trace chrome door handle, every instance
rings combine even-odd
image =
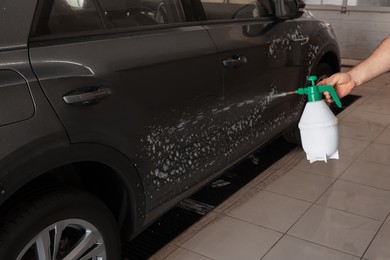
[[[105,87],[88,87],[90,88],[85,88],[73,91],[63,96],[63,99],[66,104],[88,104],[100,101],[103,98],[109,96],[112,92],[113,91],[109,88]]]
[[[236,68],[241,66],[247,63],[247,58],[244,56],[238,55],[234,55],[230,57],[224,60],[223,59],[223,64],[225,67],[232,68]]]

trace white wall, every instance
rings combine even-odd
[[[348,11],[344,14],[339,11],[311,10],[314,16],[320,19],[327,21],[332,24],[340,45],[342,58],[355,59],[363,59],[367,57],[384,38],[390,34],[390,13]]]

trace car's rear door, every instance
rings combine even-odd
[[[94,142],[113,147],[127,156],[139,171],[144,184],[148,212],[183,192],[214,173],[220,153],[215,137],[220,123],[220,114],[212,112],[219,109],[222,93],[222,83],[215,46],[206,30],[199,23],[188,21],[186,17],[192,11],[175,0],[159,1],[121,0],[79,1],[49,0],[40,2],[30,44],[31,63],[43,89],[74,143]]]
[[[299,85],[299,79],[303,77],[300,72],[301,59],[302,57],[298,48],[301,42],[292,40],[296,37],[301,37],[295,23],[284,22],[276,19],[274,5],[272,0],[233,0],[229,1],[217,0],[201,0],[206,19],[204,23],[217,47],[220,57],[220,65],[223,72],[224,92],[223,125],[226,140],[223,144],[223,149],[229,156],[229,164],[233,163],[271,139],[297,118],[298,98],[294,97],[287,97],[283,99],[273,99],[272,94],[292,90]]]

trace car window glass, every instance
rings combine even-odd
[[[135,27],[153,25],[179,23],[185,21],[185,17],[184,12],[179,0],[44,0],[39,13],[39,17],[35,17],[34,25],[31,35],[36,36],[77,32],[81,32],[123,27]]]
[[[207,20],[214,20],[237,19],[245,19],[252,18],[269,17],[274,14],[273,2],[269,0],[201,0],[205,14],[206,14]]]
[[[100,5],[104,14],[104,16],[111,27],[130,27],[150,25],[175,23],[184,22],[183,10],[179,1],[173,0],[100,0]]]
[[[99,16],[99,14],[93,0],[47,0],[42,6],[41,14],[38,18],[38,22],[33,34],[35,36],[51,34],[57,34],[73,32],[88,31],[103,29],[103,24]]]
[[[166,24],[184,22],[184,13],[179,0],[100,0],[100,6],[103,12],[105,18],[108,23],[109,27],[131,27],[151,25]]]

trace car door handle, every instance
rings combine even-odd
[[[309,39],[309,37],[304,37],[302,38],[293,38],[292,40],[296,42],[301,42],[301,45],[303,45],[307,43],[308,43]]]
[[[237,68],[247,63],[247,58],[244,56],[238,55],[234,55],[224,60],[223,63],[224,66],[230,68]]]
[[[70,92],[63,96],[63,99],[66,104],[89,104],[94,103],[99,101],[103,98],[109,96],[112,92],[113,91],[109,88],[105,87],[87,87]]]

